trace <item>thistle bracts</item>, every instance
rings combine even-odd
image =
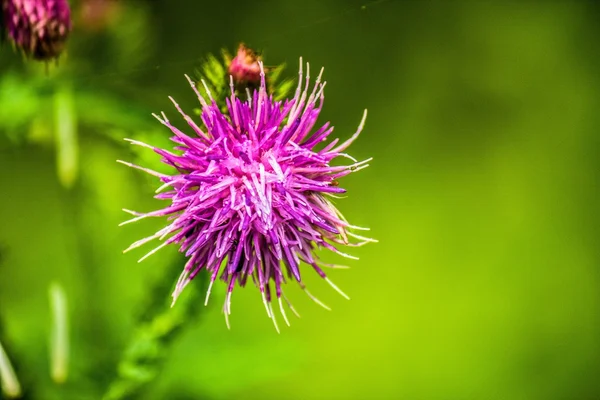
[[[211,54],[206,57],[201,66],[196,72],[197,84],[196,88],[203,91],[203,85],[207,86],[211,92],[212,97],[221,108],[222,112],[227,113],[226,101],[230,96],[230,80],[232,78],[236,96],[241,97],[247,97],[247,90],[252,91],[260,86],[261,79],[259,63],[262,63],[262,56],[242,43],[238,48],[236,55],[232,56],[225,48],[221,51],[221,59]],[[265,76],[265,84],[268,95],[273,95],[274,100],[283,100],[293,88],[293,80],[280,78],[285,68],[285,63],[272,67],[267,67],[263,65]],[[202,113],[199,109],[197,114]]]

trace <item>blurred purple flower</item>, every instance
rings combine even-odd
[[[62,51],[71,29],[71,19],[69,5],[66,0],[2,0],[3,22],[6,33],[12,42],[27,55],[39,60],[47,60],[58,57]]]
[[[205,85],[209,103],[203,98],[192,81],[186,76],[202,106],[201,118],[203,125],[199,126],[170,98],[196,136],[190,137],[173,125],[164,114],[155,117],[172,131],[179,155],[127,138],[130,143],[150,148],[163,157],[162,161],[176,169],[178,173],[171,176],[121,161],[125,165],[140,169],[159,178],[164,183],[157,191],[168,190],[155,196],[170,201],[170,206],[147,214],[124,210],[136,217],[123,224],[149,217],[168,216],[171,223],[151,236],[133,243],[125,252],[157,238],[165,242],[144,256],[141,261],[169,243],[177,243],[189,258],[173,292],[173,303],[189,282],[204,268],[212,275],[206,299],[207,304],[213,282],[219,277],[228,285],[224,311],[229,327],[230,301],[235,282],[244,287],[249,277],[260,290],[267,313],[278,329],[272,303],[276,297],[285,322],[289,325],[282,300],[296,313],[282,291],[287,279],[295,280],[314,301],[328,309],[306,289],[301,277],[301,262],[310,266],[339,293],[348,298],[327,276],[321,267],[344,268],[319,261],[314,250],[323,247],[347,258],[355,258],[338,250],[335,245],[359,246],[375,240],[356,235],[352,230],[363,229],[349,224],[328,198],[346,192],[338,184],[337,179],[366,167],[371,159],[359,162],[343,152],[361,133],[366,117],[366,109],[356,133],[341,145],[336,138],[320,150],[315,147],[327,139],[333,129],[328,123],[312,131],[323,104],[325,82],[321,82],[322,69],[311,91],[309,87],[309,65],[304,82],[301,61],[298,86],[294,97],[283,102],[275,101],[267,94],[263,66],[260,62],[260,87],[244,102],[235,96],[233,77],[230,79],[231,97],[227,99],[227,114],[222,113]],[[346,157],[354,162],[346,166],[331,166],[329,162],[338,157]],[[359,243],[349,243],[348,237],[358,239]]]

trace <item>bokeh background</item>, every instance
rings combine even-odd
[[[161,204],[151,198],[156,185],[142,174],[116,163],[115,159],[153,159],[153,154],[136,154],[121,138],[169,135],[149,114],[162,110],[177,118],[167,96],[173,95],[188,112],[198,105],[182,74],[194,72],[203,57],[224,47],[233,52],[240,40],[263,52],[266,64],[288,63],[287,74],[294,78],[299,55],[316,67],[325,66],[326,99],[321,121],[332,121],[341,139],[354,133],[364,107],[370,111],[364,133],[348,152],[357,158],[375,157],[371,167],[342,180],[350,195],[337,205],[356,225],[369,226],[378,243],[356,249],[350,270],[332,271],[332,279],[352,297],[348,303],[315,275],[305,274],[311,291],[334,309],[331,313],[317,306],[299,290],[291,290],[292,301],[302,316],[277,335],[254,287],[234,291],[230,332],[220,311],[224,293],[220,287],[208,308],[200,307],[165,351],[164,366],[139,399],[600,399],[600,297],[598,196],[600,133],[600,8],[594,2],[572,1],[253,1],[109,1],[93,15],[82,11],[87,1],[72,2],[75,24],[67,53],[56,66],[26,62],[6,44],[0,50],[0,332],[31,399],[96,398],[114,377],[116,364],[132,336],[155,282],[177,280],[176,249],[166,249],[138,265],[143,250],[121,254],[131,242],[154,232],[165,221],[152,221],[117,227],[127,216],[121,209],[151,210]],[[63,285],[69,304],[71,347],[69,382],[60,387],[48,375],[49,285],[56,280]]]

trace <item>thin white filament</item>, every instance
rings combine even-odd
[[[170,227],[171,226],[167,226],[167,227],[162,229],[158,231],[153,235],[139,240],[130,245],[127,249],[123,250],[123,253],[126,253],[131,250],[135,248],[139,247],[157,238],[162,236],[164,233],[169,231]]]
[[[176,286],[174,291],[172,295],[173,301],[172,299],[171,307],[173,307],[183,290],[187,285],[189,281],[188,279],[190,272],[189,270],[185,269],[180,275],[176,284]]]
[[[292,304],[286,296],[282,292],[282,295],[288,306],[293,313],[294,313],[297,318],[300,318],[300,314],[296,311]]]
[[[224,304],[223,310],[225,318],[226,325],[229,331],[231,328],[229,318],[229,314],[227,312],[225,308],[226,308],[226,304]]]
[[[211,279],[208,287],[205,299],[204,305],[207,306],[208,304],[211,293],[212,287],[214,283],[214,280]]]
[[[161,243],[161,244],[149,252],[141,258],[138,261],[138,263],[142,262],[144,260],[155,253],[159,250],[168,245],[170,243],[168,241]]]
[[[316,297],[310,293],[306,287],[302,287],[303,291],[317,304],[329,311],[331,311],[331,308],[325,304]]]
[[[337,254],[341,255],[341,256],[346,258],[355,260],[359,260],[359,258],[355,256],[350,255],[339,251],[336,251]]]
[[[139,166],[122,160],[116,160],[117,162],[130,167],[133,168],[138,169],[156,177],[163,178],[169,177],[170,176],[149,169],[144,167]]]
[[[356,239],[362,240],[366,242],[374,243],[378,243],[379,241],[375,239],[371,238],[364,237],[360,235],[355,234],[351,232],[347,232],[348,235]]]
[[[343,297],[348,300],[350,300],[350,297],[346,294],[336,285],[328,278],[326,276],[325,281],[335,290]]]
[[[190,85],[193,89],[198,98],[199,101],[203,107],[207,107],[208,106],[204,98],[200,93],[197,88],[196,85],[190,78],[187,74],[184,75],[188,81]]]
[[[265,292],[261,290],[261,294],[264,306],[265,306],[266,311],[269,318],[272,318],[272,315],[269,309],[268,303],[265,294]]]
[[[280,332],[276,319],[275,315],[273,311],[272,303],[269,302],[269,310],[272,316],[273,323],[276,330],[279,335]]]
[[[281,313],[285,322],[288,325],[286,326],[290,326],[290,323],[288,319],[283,305],[282,298],[280,297],[279,296],[278,301]]]
[[[333,269],[350,269],[350,267],[348,266],[335,264],[323,263],[319,263],[318,265],[322,267],[325,267]]]

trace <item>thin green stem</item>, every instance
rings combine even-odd
[[[8,398],[17,398],[21,397],[22,393],[21,386],[11,362],[6,352],[3,347],[0,341],[0,386],[4,395]]]
[[[202,275],[197,278],[196,287],[190,290],[178,300],[174,307],[170,308],[170,294],[173,285],[164,282],[172,282],[170,278],[162,279],[150,293],[145,311],[140,318],[135,333],[127,346],[117,368],[117,375],[109,387],[103,398],[105,400],[131,399],[142,394],[145,388],[155,379],[162,367],[171,345],[186,323],[196,321],[200,313],[201,298],[206,288],[206,277]],[[181,258],[177,257],[165,275],[169,277],[174,276],[171,272],[179,271],[183,265]]]
[[[52,321],[51,339],[50,348],[51,352],[50,356],[51,362],[51,376],[54,382],[61,384],[67,380],[68,372],[69,349],[68,318],[66,295],[61,285],[55,282],[50,285],[49,290],[49,296],[51,309]]]

